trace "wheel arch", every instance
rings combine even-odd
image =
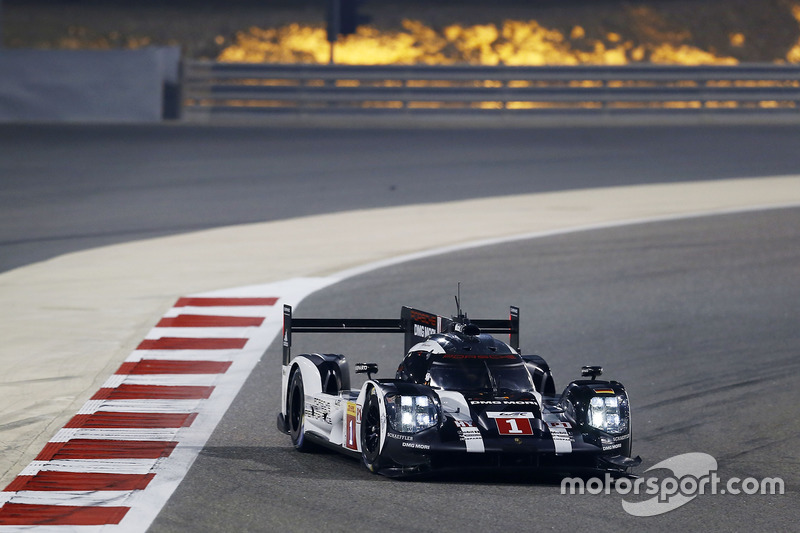
[[[359,403],[362,407],[362,414],[358,429],[359,439],[359,447],[362,453],[362,461],[367,468],[375,474],[380,468],[380,458],[385,448],[386,440],[388,429],[388,421],[386,415],[385,396],[385,392],[379,384],[371,380],[364,383],[359,398]],[[373,393],[376,400],[378,411],[379,435],[377,452],[371,462],[368,458],[364,438],[366,419],[369,415],[370,404]]]

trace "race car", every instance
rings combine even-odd
[[[631,458],[632,436],[629,398],[622,383],[597,379],[603,371],[599,366],[583,366],[582,379],[570,382],[561,394],[557,394],[549,365],[538,355],[521,355],[519,348],[519,308],[511,306],[508,319],[470,320],[457,303],[458,315],[449,318],[403,306],[399,319],[361,319],[293,318],[291,306],[284,306],[284,315],[281,405],[277,420],[278,430],[290,435],[293,446],[302,453],[325,446],[361,460],[370,471],[392,477],[407,477],[451,470],[480,469],[526,469],[558,475],[583,475],[607,473],[615,477],[628,476],[641,459]],[[356,363],[354,372],[368,375],[360,389],[350,389],[349,363],[343,354],[311,353],[291,356],[292,335],[307,332],[326,333],[341,332],[402,333],[405,337],[405,355],[392,378],[375,378],[378,368],[376,363]],[[508,334],[509,343],[494,337]]]

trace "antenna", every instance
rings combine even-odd
[[[468,323],[467,317],[463,310],[461,306],[461,301],[460,292],[461,282],[458,282],[457,287],[457,294],[455,298],[457,309],[457,316],[453,318],[459,323],[465,323],[465,321]]]
[[[460,301],[460,290],[461,282],[457,282],[457,294],[455,297],[456,304],[457,308],[457,316],[460,318],[462,315],[462,311]]]

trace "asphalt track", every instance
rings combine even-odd
[[[798,345],[798,209],[786,209],[592,231],[494,247],[395,266],[346,281],[307,299],[297,311],[328,314],[395,316],[403,303],[449,313],[456,280],[464,283],[464,303],[474,316],[504,314],[509,302],[523,307],[524,343],[552,361],[562,386],[582,363],[598,362],[630,388],[636,415],[636,449],[649,465],[678,453],[702,450],[718,458],[722,476],[783,476],[790,491],[786,497],[704,497],[657,519],[633,519],[622,512],[618,496],[563,496],[552,485],[490,479],[409,483],[388,481],[363,472],[356,463],[334,455],[296,455],[274,428],[276,352],[268,353],[184,481],[151,530],[343,530],[390,520],[411,530],[552,529],[582,525],[598,530],[685,527],[724,530],[790,528],[796,515],[790,507],[798,492],[797,395],[792,386]],[[40,141],[49,158],[34,160],[4,131],[2,165],[11,186],[3,196],[5,269],[83,247],[238,222],[371,206],[376,207],[506,193],[791,173],[797,171],[797,129],[654,128],[537,131],[448,132],[450,142],[439,141],[441,133],[300,132],[305,149],[269,130],[147,130],[111,135],[102,126],[88,131],[55,128],[48,133],[61,139],[85,137],[77,150],[54,148],[58,143]],[[324,348],[376,359],[389,374],[396,364],[397,340],[377,338],[353,351],[348,344]],[[258,180],[270,166],[306,165],[293,180]],[[212,168],[211,144],[232,176],[229,183],[217,179],[222,167]],[[58,165],[75,180],[54,182],[48,177]],[[329,190],[322,176],[354,176]],[[353,146],[367,146],[368,163],[347,153]],[[180,136],[205,138],[205,152]],[[459,231],[457,221],[430,231]],[[236,194],[221,193],[228,186],[239,189]]]
[[[800,166],[800,129],[796,126],[697,126],[522,128],[357,129],[171,126],[134,126],[0,125],[0,272],[76,250],[235,224],[285,219],[315,214],[506,195],[654,183],[668,183],[795,174]],[[513,224],[498,217],[498,224]]]
[[[330,454],[298,454],[273,426],[278,401],[280,349],[277,344],[266,354],[175,494],[154,523],[151,531],[220,530],[236,530],[342,531],[382,529],[385,522],[402,531],[591,530],[603,531],[660,530],[759,531],[795,528],[797,491],[800,486],[800,455],[797,447],[800,393],[797,387],[800,302],[800,209],[784,209],[597,230],[482,248],[397,265],[349,279],[308,297],[296,310],[297,316],[396,316],[403,302],[445,314],[452,312],[456,281],[462,281],[462,303],[476,317],[503,316],[510,302],[522,306],[522,348],[545,356],[554,368],[559,387],[578,377],[581,364],[603,364],[607,376],[627,384],[634,409],[635,452],[645,458],[642,470],[681,453],[704,452],[717,458],[721,479],[783,477],[787,490],[784,496],[704,495],[677,510],[651,518],[633,517],[623,512],[620,495],[561,495],[559,485],[496,477],[406,482],[389,480],[367,473],[358,462]],[[394,374],[403,340],[388,334],[370,337],[296,335],[295,353],[324,350],[352,354],[351,361],[378,361],[382,377]]]

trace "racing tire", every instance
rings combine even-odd
[[[361,423],[361,431],[360,435],[363,464],[373,473],[377,473],[381,466],[381,430],[380,400],[374,388],[371,388],[364,406]]]
[[[305,413],[305,399],[302,373],[298,368],[292,375],[290,382],[287,400],[287,423],[293,446],[300,452],[307,452],[312,450],[312,444],[307,441],[304,431]]]

